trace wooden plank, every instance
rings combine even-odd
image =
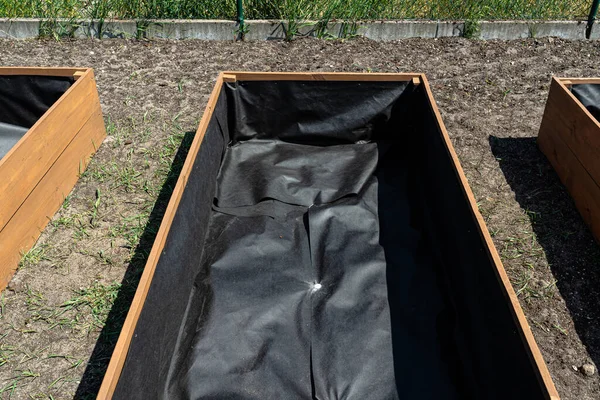
[[[589,173],[597,185],[600,181],[600,124],[559,79],[553,78],[551,84],[549,95],[538,137],[543,142],[546,135],[553,134],[560,138]]]
[[[267,80],[271,81],[282,80],[317,80],[340,81],[409,81],[420,75],[416,73],[403,73],[399,74],[393,73],[354,73],[332,72],[323,73],[305,72],[243,72],[231,71],[223,74],[236,76],[237,80],[247,81],[258,80]]]
[[[57,101],[33,126],[0,161],[0,212],[0,231],[14,214],[29,194],[88,119],[94,110],[99,108],[98,97],[92,70],[89,70],[66,91]]]
[[[558,80],[564,85],[581,84],[600,84],[600,78],[555,78]]]
[[[581,162],[579,157],[565,141],[568,136],[565,131],[575,124],[573,122],[569,123],[569,118],[578,118],[573,115],[559,115],[565,111],[556,108],[558,103],[549,101],[546,106],[542,123],[538,136],[538,145],[553,167],[562,182],[570,193],[579,212],[593,234],[597,242],[600,243],[600,187],[595,179]],[[563,90],[555,87],[550,93],[549,99],[556,95],[556,90]]]
[[[557,173],[561,181],[570,193],[579,212],[599,243],[600,243],[600,188],[574,154],[555,131],[547,130],[546,133],[538,138],[538,145],[550,162]]]
[[[139,283],[136,292],[112,355],[111,359],[98,394],[97,399],[110,399],[115,391],[129,348],[136,326],[149,290],[154,273],[164,246],[183,193],[210,120],[223,84],[223,72],[217,79],[215,86],[209,99],[202,118],[168,205]]]
[[[66,77],[73,76],[77,72],[85,72],[92,70],[88,68],[79,68],[57,67],[0,67],[0,75],[27,75],[50,76],[61,76]]]
[[[426,91],[431,106],[437,121],[438,126],[443,139],[464,193],[477,224],[480,235],[484,241],[500,284],[503,289],[511,307],[515,321],[520,329],[521,336],[526,346],[530,351],[530,356],[536,366],[540,381],[546,393],[547,398],[551,400],[559,400],[559,396],[542,355],[536,343],[533,335],[520,304],[504,268],[499,255],[495,247],[483,218],[480,213],[474,196],[472,192],[443,122],[426,77],[423,73],[420,77]]]
[[[106,133],[99,103],[96,97],[95,106],[95,112],[87,114],[88,118],[83,126],[35,187],[17,211],[0,232],[0,285],[0,290],[4,290],[18,266],[22,253],[29,250],[56,211],[60,208],[65,198],[71,191],[78,179],[80,174],[86,167],[91,157],[102,142]]]

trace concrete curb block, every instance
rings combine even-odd
[[[239,33],[237,24],[233,21],[223,20],[160,20],[144,21],[122,20],[107,20],[102,23],[95,21],[81,21],[75,22],[73,34],[76,38],[134,38],[167,39],[234,40]],[[387,41],[410,38],[435,38],[463,36],[465,23],[461,21],[417,21],[401,20],[392,21],[346,23],[337,22],[327,25],[327,35],[333,37],[363,36],[376,41]],[[584,39],[586,23],[579,21],[477,21],[470,28],[472,37],[487,40],[492,39],[511,40],[532,37],[557,37],[567,39]],[[39,37],[42,19],[0,19],[0,38],[21,39],[30,39]],[[286,38],[287,21],[249,20],[247,26],[246,40],[275,40]],[[308,21],[300,24],[299,36],[315,36],[317,23]],[[600,38],[600,26],[592,31],[592,39]],[[72,25],[74,21],[56,20],[57,23],[68,23]]]
[[[586,23],[578,21],[496,21],[481,23],[480,26],[479,38],[484,40],[495,39],[500,39],[505,40],[516,39],[546,37],[557,37],[565,39],[585,39],[585,35]]]
[[[0,38],[17,39],[25,39],[38,37],[40,29],[40,20],[34,19],[0,19]]]

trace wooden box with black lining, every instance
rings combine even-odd
[[[106,135],[93,70],[84,68],[32,68],[0,67],[0,290],[4,289],[12,277],[23,254],[31,248],[54,214],[60,207]]]
[[[447,133],[424,74],[272,73],[226,72],[219,75],[168,206],[102,384],[98,399],[194,398],[295,399],[455,399],[558,399],[558,394],[485,225]]]
[[[538,137],[538,145],[550,162],[570,194],[579,212],[598,242],[600,242],[600,125],[600,78],[563,78],[553,77]]]

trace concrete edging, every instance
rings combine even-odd
[[[163,20],[141,21],[127,20],[83,21],[55,20],[49,24],[63,24],[60,32],[69,34],[77,38],[101,37],[106,38],[188,39],[219,40],[234,40],[238,33],[238,27],[234,21],[222,20]],[[463,36],[465,25],[464,21],[422,21],[401,20],[397,21],[361,22],[354,24],[336,22],[327,25],[327,35],[333,37],[362,36],[379,41],[385,41],[409,38],[434,38]],[[478,21],[469,27],[472,37],[486,40],[493,39],[511,40],[532,37],[557,37],[567,39],[585,39],[586,22],[580,21]],[[23,39],[37,38],[47,23],[39,19],[12,19],[0,18],[0,38]],[[285,38],[286,21],[246,20],[248,30],[245,36],[246,40],[276,40]],[[301,23],[300,36],[315,36],[315,22]],[[600,27],[592,31],[592,39],[600,38]]]

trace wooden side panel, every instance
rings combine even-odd
[[[29,194],[90,117],[93,112],[99,109],[99,101],[92,70],[88,70],[85,74],[72,85],[68,90],[36,123],[10,151],[0,161],[0,226],[0,231],[4,227],[18,209]]]
[[[572,84],[600,84],[600,78],[555,78],[559,81],[565,85]]]
[[[548,135],[554,135],[562,140],[563,144],[569,147],[571,151],[596,182],[600,182],[600,125],[595,119],[564,85],[557,79],[553,79],[551,85],[548,99],[538,137],[542,144]]]
[[[26,75],[49,76],[66,76],[64,77],[73,76],[75,73],[80,72],[85,73],[91,69],[85,68],[79,68],[57,67],[48,68],[46,67],[0,67],[0,75]]]
[[[493,264],[495,268],[499,283],[503,287],[512,309],[514,318],[520,328],[523,340],[530,352],[531,358],[536,365],[541,383],[546,391],[547,398],[551,400],[559,400],[560,398],[543,357],[535,341],[535,339],[506,272],[479,209],[475,198],[469,185],[457,155],[454,149],[447,131],[445,127],[428,83],[427,77],[423,74],[420,78],[424,84],[432,108],[436,117],[439,128],[447,149],[464,192],[465,199],[469,204],[473,215],[476,220],[480,234],[485,244]]]
[[[134,297],[113,353],[97,397],[97,399],[111,399],[116,388],[129,348],[136,326],[149,290],[156,267],[163,249],[181,198],[210,120],[223,84],[223,74],[220,74],[210,97],[187,157],[168,205]]]
[[[565,142],[566,133],[565,126],[572,126],[568,120],[577,117],[566,115],[566,109],[556,109],[556,101],[548,101],[538,138],[538,144],[541,150],[546,156],[557,173],[560,179],[571,195],[579,212],[598,242],[600,243],[600,188],[589,172],[580,161],[577,156]],[[550,98],[555,94],[551,91]]]
[[[324,73],[306,72],[270,72],[266,73],[260,72],[238,72],[235,71],[222,73],[227,77],[234,77],[238,80],[252,81],[253,80],[267,80],[271,81],[284,80],[316,80],[339,81],[410,81],[415,77],[419,77],[421,74],[413,73],[353,73],[331,72]]]
[[[16,270],[22,254],[30,249],[55,212],[59,209],[65,198],[70,192],[88,163],[91,157],[102,142],[106,133],[97,94],[95,98],[88,99],[94,106],[94,111],[86,114],[87,119],[74,138],[51,166],[39,182],[0,232],[0,290],[4,290]]]

